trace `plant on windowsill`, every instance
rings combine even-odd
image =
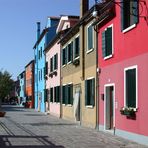
[[[74,59],[73,61],[73,65],[77,66],[78,65],[80,64],[80,60],[78,59]]]
[[[53,77],[53,73],[51,73],[50,72],[49,77]]]
[[[134,117],[135,116],[135,112],[137,112],[133,109],[135,108],[129,107],[122,107],[120,110],[121,115],[126,115],[128,117]]]

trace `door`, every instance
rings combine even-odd
[[[76,85],[75,87],[74,96],[74,103],[73,101],[74,109],[74,116],[76,120],[76,121],[80,121],[80,95],[81,89],[80,85]]]
[[[110,130],[114,128],[114,86],[106,86],[105,89],[105,128],[106,130]]]

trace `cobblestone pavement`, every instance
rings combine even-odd
[[[146,146],[143,146],[127,140],[105,133],[96,131],[96,130],[88,128],[82,127],[76,124],[69,121],[57,118],[50,115],[46,115],[42,113],[37,112],[32,109],[25,109],[20,107],[14,106],[6,106],[7,105],[3,106],[3,108],[6,112],[6,114],[4,118],[0,118],[0,148],[36,148],[146,148]]]

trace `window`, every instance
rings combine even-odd
[[[88,25],[87,32],[87,51],[94,49],[93,48],[93,26],[91,24],[89,27]]]
[[[54,69],[55,71],[58,67],[58,54],[55,54],[54,57]]]
[[[63,50],[62,48],[62,65],[68,64],[67,63],[67,49],[66,46]]]
[[[113,41],[112,37],[113,35],[112,31],[112,27],[113,26],[109,27],[106,29],[104,29],[106,30],[102,32],[102,52],[103,58],[108,58],[112,56],[113,52]]]
[[[124,30],[133,25],[138,23],[138,0],[131,0],[133,1],[125,0],[121,0],[121,29]]]
[[[40,58],[42,58],[42,46],[40,49]]]
[[[40,60],[40,49],[38,52],[38,57]]]
[[[48,89],[44,89],[44,101],[47,102],[48,100]]]
[[[53,102],[53,88],[50,88],[50,102]]]
[[[50,72],[54,71],[53,70],[53,58],[54,57],[50,58]]]
[[[54,98],[55,102],[58,102],[56,103],[60,102],[60,86],[56,86],[55,88],[54,86]]]
[[[67,50],[68,49],[67,53],[68,51],[68,55],[66,56],[68,56],[67,61],[68,63],[72,61],[73,49],[73,42],[69,43],[71,44],[68,44]]]
[[[125,74],[124,72],[125,78],[125,85],[124,83],[125,87],[124,85],[125,89],[125,106],[130,107],[137,108],[137,66],[133,66],[135,67],[130,67],[125,69]]]
[[[71,104],[72,106],[73,102],[73,85],[71,84],[67,84],[69,85],[64,85],[62,89],[62,93],[63,95],[62,96],[63,104]]]
[[[75,38],[74,43],[74,58],[77,58],[78,57],[80,53],[79,54],[80,50],[80,47],[79,36]]]
[[[94,106],[95,100],[95,78],[91,79],[85,80],[85,105],[87,106],[92,105],[90,106]]]

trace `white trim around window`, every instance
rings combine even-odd
[[[134,108],[135,110],[136,111],[138,107],[138,66],[136,65],[132,66],[129,67],[125,68],[124,69],[124,107],[126,107],[126,71],[129,70],[136,69],[136,108]]]
[[[86,47],[87,51],[86,52],[87,54],[93,51],[94,50],[94,29],[92,29],[92,38],[93,36],[92,41],[92,45],[93,47],[90,49],[88,49],[88,29],[93,23],[94,22],[90,22],[86,27]],[[92,25],[92,27],[93,27],[93,26]]]
[[[114,31],[113,24],[110,25],[106,28],[105,28],[104,32],[105,30],[106,32],[107,28],[112,28],[112,54],[108,55],[109,56],[104,57],[104,60],[106,60],[113,57],[114,51]]]
[[[136,24],[134,24],[130,26],[122,31],[124,33],[125,33],[131,30],[136,27]]]

